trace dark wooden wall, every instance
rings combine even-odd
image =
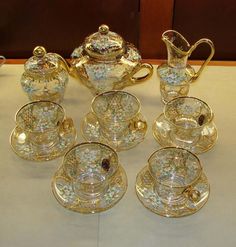
[[[161,40],[161,34],[168,29],[175,29],[184,35],[191,44],[203,37],[211,38],[214,43],[216,48],[215,60],[236,60],[236,33],[235,29],[236,23],[236,0],[230,0],[225,1],[219,0],[206,0],[202,1],[196,0],[65,0],[42,0],[38,1],[34,0],[11,0],[5,1],[1,0],[0,5],[1,14],[0,17],[0,55],[4,55],[8,58],[27,58],[31,56],[33,48],[37,45],[44,45],[48,51],[57,52],[65,57],[69,57],[74,48],[80,45],[86,36],[96,31],[99,25],[105,23],[109,25],[110,29],[122,35],[126,40],[135,44],[141,52],[143,58],[150,58],[155,59],[166,58],[166,50],[165,46]],[[201,46],[192,56],[193,59],[204,59],[210,51],[207,47]]]
[[[141,0],[141,18],[140,47],[143,57],[154,58],[166,58],[166,50],[162,41],[161,40],[161,35],[164,30],[173,29],[178,31],[192,44],[201,38],[209,38],[215,43],[216,52],[213,58],[215,60],[236,60],[236,33],[235,29],[236,23],[236,0],[230,0],[225,1],[221,0],[206,0],[202,1],[198,0]],[[202,45],[191,56],[192,59],[205,59],[209,52],[209,47]]]
[[[96,31],[99,25],[104,23],[108,24],[113,31],[120,33],[123,37],[138,46],[139,12],[139,0],[39,0],[0,0],[0,7],[1,12],[0,19],[0,53],[9,58],[26,58],[31,56],[33,48],[38,45],[43,45],[49,51],[57,52],[66,57],[69,57],[74,48],[80,45],[86,36]]]
[[[229,0],[225,1],[221,0],[206,0],[202,1],[196,0],[175,0],[173,19],[173,29],[179,30],[179,32],[183,33],[189,42],[192,43],[203,37],[207,37],[213,41],[216,49],[214,59],[219,60],[236,60],[236,29],[235,31],[236,23],[236,0]],[[203,46],[197,50],[193,55],[193,58],[198,59],[204,58],[209,54],[209,50],[207,46]]]

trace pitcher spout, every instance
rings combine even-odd
[[[190,55],[190,51],[191,47],[187,40],[179,33],[177,31],[173,30],[166,30],[162,35],[162,39],[166,45],[167,49],[168,57],[168,64],[170,67],[179,69],[181,68],[185,68],[187,64],[188,56]]]

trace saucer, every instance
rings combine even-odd
[[[162,201],[158,194],[154,190],[154,182],[151,176],[147,166],[138,173],[136,180],[136,193],[139,199],[144,206],[151,211],[159,215],[167,217],[180,217],[190,215],[196,212],[204,206],[208,199],[210,191],[210,187],[206,176],[203,172],[201,176],[193,188],[200,192],[200,197],[198,202],[194,202],[187,198],[183,196],[183,198],[179,203],[172,206],[162,202]]]
[[[100,142],[106,144],[110,146],[117,151],[125,150],[133,148],[135,146],[143,141],[146,133],[146,129],[145,131],[141,130],[131,130],[124,136],[120,139],[115,141],[107,138],[102,134],[101,127],[99,121],[98,121],[96,116],[91,112],[85,116],[85,117],[82,123],[82,133],[84,137],[87,141],[91,141]],[[146,121],[140,112],[137,117],[138,120]]]
[[[201,135],[198,141],[193,145],[191,145],[187,146],[185,142],[182,142],[182,144],[179,140],[178,143],[172,138],[172,132],[170,124],[165,118],[163,113],[159,116],[158,116],[153,125],[153,133],[154,137],[160,145],[164,147],[169,146],[181,147],[186,149],[196,154],[199,154],[207,151],[213,147],[216,142],[218,136],[216,127],[214,123],[208,124],[210,125],[205,126],[201,132]]]
[[[73,189],[73,183],[70,178],[67,177],[62,168],[57,171],[53,178],[52,185],[52,190],[55,197],[60,204],[64,207],[71,210],[82,213],[95,213],[104,211],[112,207],[121,200],[125,193],[127,188],[127,178],[124,169],[120,166],[116,173],[114,175],[109,184],[107,191],[101,196],[91,199],[86,199],[75,193]]]
[[[76,132],[75,128],[71,128],[70,132],[64,133],[60,133],[58,142],[53,145],[50,147],[47,146],[42,149],[31,143],[26,133],[22,132],[22,130],[16,127],[12,132],[10,138],[10,143],[13,150],[18,156],[24,159],[34,161],[44,161],[51,160],[63,155],[74,145],[76,138]]]

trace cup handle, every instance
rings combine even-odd
[[[147,129],[147,122],[140,119],[138,120],[132,120],[129,125],[129,129],[133,131],[133,130],[137,130],[146,131]]]
[[[191,82],[193,82],[198,78],[202,71],[212,58],[215,52],[215,48],[213,42],[211,40],[204,38],[203,38],[199,40],[190,48],[189,57],[191,54],[198,46],[199,45],[203,43],[205,43],[209,45],[211,49],[210,55],[208,57],[203,63],[198,71],[194,74]]]
[[[194,203],[198,202],[200,200],[201,194],[198,190],[191,188],[193,187],[189,187],[185,190],[183,191],[185,192],[183,192],[186,197],[191,201]]]
[[[6,58],[4,56],[0,56],[0,66],[1,66],[6,62]]]
[[[74,124],[72,119],[70,118],[65,118],[61,124],[60,125],[60,132],[61,134],[65,134],[70,133],[73,128],[74,128]]]
[[[141,65],[135,72],[131,78],[132,85],[135,84],[137,84],[142,82],[151,77],[153,73],[153,66],[151,64],[147,63],[142,63]],[[148,70],[146,75],[138,77],[135,76],[136,73],[142,70],[143,69],[144,69]]]

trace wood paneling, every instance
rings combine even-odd
[[[236,66],[236,61],[210,61],[209,66]],[[6,64],[24,64],[26,60],[27,59],[7,59],[6,62]],[[141,61],[145,62],[150,63],[154,65],[158,65],[164,62],[164,60],[162,59],[144,59]],[[201,60],[188,60],[189,64],[194,65],[200,65],[204,62]],[[70,59],[67,59],[68,63]]]
[[[12,0],[8,1],[0,0],[0,7],[1,12],[0,19],[0,54],[10,58],[27,58],[31,56],[33,48],[38,45],[43,45],[48,51],[60,53],[63,57],[69,57],[74,48],[80,45],[86,36],[97,31],[99,25],[104,23],[110,26],[111,30],[118,33],[123,36],[126,40],[138,45],[139,19],[139,0],[50,0],[42,0],[38,1],[34,0]]]
[[[123,36],[125,40],[135,44],[139,49],[143,58],[160,59],[166,59],[166,48],[164,44],[161,40],[161,36],[164,31],[170,29],[174,29],[180,32],[192,44],[203,37],[209,38],[214,42],[216,49],[216,53],[213,59],[220,60],[236,60],[236,44],[235,46],[236,34],[235,30],[236,22],[236,0],[230,0],[226,1],[218,0],[207,0],[203,1],[195,0],[105,0],[69,0],[65,1],[61,0],[43,0],[39,1],[31,0],[12,0],[8,1],[0,1],[0,7],[1,11],[0,20],[0,55],[4,55],[8,58],[27,58],[31,56],[33,48],[37,45],[43,45],[49,51],[58,53],[68,58],[75,47],[79,46],[87,35],[96,31],[100,24],[105,23],[109,25],[111,30],[116,32]],[[203,59],[207,57],[210,49],[206,46],[202,45],[192,54],[191,59]]]
[[[175,5],[173,19],[173,29],[175,29],[185,36],[191,45],[192,44],[201,38],[208,38],[212,40],[215,45],[216,51],[215,55],[212,59],[219,60],[236,60],[236,33],[235,29],[236,25],[236,0],[229,0],[225,1],[221,0],[206,0],[202,1],[196,0],[175,0]],[[207,57],[209,53],[209,49],[206,45],[202,45],[192,54],[191,59],[203,59]]]
[[[143,58],[166,58],[166,49],[164,44],[161,40],[161,36],[164,31],[172,28],[172,18],[173,14],[174,0],[140,0],[140,29],[139,48],[141,52]]]

